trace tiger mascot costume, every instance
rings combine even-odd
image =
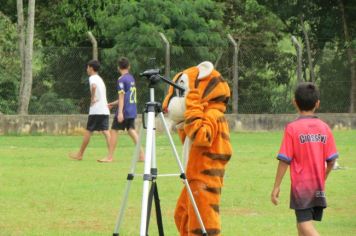
[[[175,122],[180,138],[183,143],[183,155],[187,156],[186,171],[186,176],[192,191],[208,235],[213,236],[221,235],[221,225],[219,213],[219,208],[221,192],[226,165],[230,159],[232,154],[232,150],[229,137],[229,130],[227,121],[224,115],[230,95],[230,90],[228,84],[216,70],[211,62],[203,62],[197,66],[194,66],[183,71],[175,76],[173,80],[176,83],[186,88],[184,94],[170,86],[168,93],[163,102],[163,110],[168,113],[168,117]],[[181,236],[185,236],[202,235],[201,228],[185,186],[179,197],[175,211],[175,222]]]

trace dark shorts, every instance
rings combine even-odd
[[[322,219],[324,207],[313,207],[313,208],[303,209],[296,209],[295,212],[298,224],[306,221],[314,220],[317,221],[321,221]]]
[[[133,118],[124,119],[123,122],[119,123],[117,119],[117,116],[115,116],[112,123],[111,129],[114,130],[124,130],[135,129],[135,119]]]
[[[109,115],[89,115],[88,118],[87,126],[87,130],[92,132],[95,131],[104,131],[109,129]]]

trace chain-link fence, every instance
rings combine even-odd
[[[233,86],[238,86],[238,113],[291,113],[295,112],[291,104],[294,89],[297,83],[296,73],[297,61],[295,53],[291,52],[282,53],[274,52],[268,53],[258,45],[240,48],[238,55],[238,84],[234,85],[232,80],[233,74],[233,57],[234,51],[232,45],[224,48],[192,47],[177,47],[173,45],[171,49],[170,64],[170,77],[181,70],[207,60],[213,63],[230,85],[231,91]],[[85,68],[86,62],[91,59],[92,48],[50,48],[34,49],[34,75],[32,95],[29,108],[29,114],[70,114],[87,113],[89,108],[90,93],[88,79]],[[316,76],[316,81],[321,91],[321,105],[320,112],[348,112],[350,104],[350,76],[346,56],[333,53],[333,48],[328,47],[314,59],[314,69]],[[146,69],[160,67],[164,73],[165,63],[165,47],[161,48],[140,48],[133,54],[124,50],[99,49],[99,59],[102,63],[101,74],[106,84],[108,99],[110,101],[117,99],[116,86],[116,81],[119,75],[117,69],[117,59],[121,56],[128,56],[132,66],[132,72],[136,79],[137,89],[138,110],[142,112],[145,102],[149,99],[148,82],[138,74]],[[12,64],[5,64],[6,54],[1,54],[2,61],[0,73],[0,112],[4,114],[16,114],[17,109],[18,93],[21,74],[18,61],[7,61]],[[156,87],[156,100],[163,100],[167,86],[162,82]],[[230,99],[228,112],[232,113],[232,99]],[[304,78],[308,78],[308,69],[304,69]],[[151,56],[156,58],[155,63],[150,60]],[[11,53],[12,57],[17,53]]]

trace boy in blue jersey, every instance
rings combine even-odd
[[[138,141],[138,136],[135,127],[135,119],[137,116],[137,105],[135,79],[130,73],[130,65],[128,59],[123,57],[118,60],[118,70],[121,75],[117,81],[118,100],[115,101],[108,104],[109,108],[112,108],[113,106],[117,106],[117,108],[114,119],[112,124],[110,133],[111,135],[109,152],[106,158],[97,161],[102,162],[112,162],[114,153],[116,147],[117,139],[117,130],[127,130],[129,135],[132,139],[136,145]],[[144,154],[142,150],[140,152],[140,161],[144,161]]]

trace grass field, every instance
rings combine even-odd
[[[95,161],[106,153],[104,138],[96,134],[92,139],[83,161],[72,161],[67,158],[67,152],[78,150],[81,140],[81,136],[0,136],[0,235],[111,235],[114,227],[132,157],[133,146],[127,135],[120,135],[115,162],[110,164],[100,164]],[[234,153],[226,173],[221,206],[223,236],[244,235],[296,235],[294,212],[289,209],[289,175],[284,180],[281,193],[281,204],[275,208],[270,202],[270,193],[273,183],[277,162],[274,158],[278,150],[282,134],[281,132],[268,132],[264,133],[235,133],[231,135]],[[356,235],[356,131],[340,131],[334,133],[340,155],[340,164],[347,169],[332,172],[327,183],[327,196],[329,206],[326,211],[322,223],[315,224],[321,235]],[[182,186],[179,179],[172,177],[162,177],[158,181],[166,235],[171,236],[177,235],[173,219],[174,206]],[[132,186],[129,203],[120,235],[139,235],[139,226],[141,202],[142,180],[140,178],[135,180]],[[178,169],[172,156],[169,144],[164,135],[158,135],[157,142],[158,169],[160,173],[177,173]],[[157,235],[155,219],[152,218],[150,228],[150,235]],[[143,163],[138,163],[138,172],[142,173]],[[174,136],[179,151],[178,139]]]

